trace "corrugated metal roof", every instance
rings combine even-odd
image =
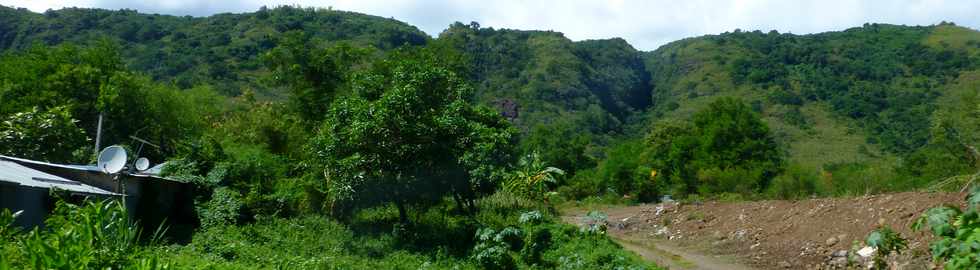
[[[115,196],[120,194],[107,191],[75,181],[29,168],[9,160],[0,159],[0,181],[13,183],[24,186],[42,188],[54,188],[71,192],[78,192],[83,193]]]

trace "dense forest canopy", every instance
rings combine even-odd
[[[185,89],[204,84],[212,85],[219,92],[235,96],[246,90],[260,91],[264,94],[273,94],[262,80],[262,75],[268,72],[261,61],[260,55],[276,46],[284,32],[301,31],[317,39],[328,42],[347,41],[361,46],[390,49],[405,45],[418,45],[426,43],[430,38],[415,27],[395,20],[351,12],[283,6],[274,9],[263,8],[256,12],[237,14],[219,14],[207,17],[176,16],[140,13],[134,10],[122,10],[114,11],[98,9],[70,8],[49,11],[39,14],[23,9],[0,7],[0,49],[7,50],[27,49],[36,44],[53,45],[64,43],[88,44],[100,38],[110,38],[122,46],[120,51],[127,66],[146,74],[155,80]]]

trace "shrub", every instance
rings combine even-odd
[[[909,178],[898,175],[895,169],[889,164],[861,162],[859,163],[842,163],[825,165],[825,170],[829,172],[828,178],[824,180],[828,190],[835,195],[858,195],[908,189],[911,188]]]
[[[534,210],[536,211],[531,211],[523,213],[521,215],[519,219],[519,223],[527,225],[534,225],[539,223],[543,221],[543,217],[542,212]]]
[[[782,199],[797,199],[806,197],[818,193],[818,176],[813,172],[799,165],[794,164],[788,167],[784,173],[774,178],[766,192],[770,197]]]
[[[5,209],[0,209],[0,241],[9,241],[13,236],[19,232],[19,229],[14,224],[15,219],[23,212],[19,211],[16,213],[11,212],[9,209],[3,208]]]
[[[871,232],[866,240],[867,245],[875,248],[876,250],[873,260],[873,265],[874,269],[886,269],[887,265],[886,258],[893,253],[900,254],[903,250],[907,249],[908,241],[899,234],[888,227],[881,227]]]
[[[529,265],[534,265],[541,266],[545,263],[542,259],[542,254],[551,247],[552,235],[550,228],[546,227],[534,227],[527,235],[524,241],[524,246],[520,253],[522,261]]]
[[[737,193],[745,195],[750,195],[754,194],[766,185],[763,181],[764,170],[755,168],[711,168],[698,171],[697,176],[699,185],[698,190],[702,195],[709,196],[714,194],[727,193]]]
[[[498,232],[490,228],[485,228],[477,231],[476,235],[477,243],[474,247],[472,257],[479,265],[485,269],[516,269],[516,263],[514,258],[507,252],[515,247],[510,242],[515,240],[520,241],[520,233],[518,229],[508,228]]]
[[[607,215],[601,212],[597,211],[590,211],[585,218],[585,226],[582,228],[582,232],[592,235],[600,235],[605,234],[608,224]]]
[[[78,120],[74,119],[67,107],[61,106],[46,110],[42,110],[36,107],[29,111],[13,114],[0,119],[0,154],[9,155],[14,155],[24,158],[56,162],[82,161],[84,158],[75,157],[76,150],[82,149],[88,141],[83,130],[77,124]]]
[[[930,247],[934,260],[943,262],[946,269],[980,269],[980,186],[975,186],[967,199],[967,209],[963,211],[956,207],[948,206],[937,207],[928,210],[911,226],[915,230],[921,230],[927,227],[931,233],[939,238],[930,244]]]
[[[214,190],[211,199],[205,203],[197,207],[198,214],[202,227],[207,228],[221,225],[236,224],[242,219],[242,215],[241,211],[243,206],[242,196],[235,190],[225,187],[219,187]]]

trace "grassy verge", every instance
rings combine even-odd
[[[362,212],[344,223],[325,216],[311,215],[289,218],[265,218],[249,224],[215,226],[197,231],[188,244],[162,244],[137,238],[116,239],[111,236],[122,231],[129,235],[137,235],[136,226],[108,227],[104,224],[125,224],[125,210],[112,203],[98,202],[79,207],[64,205],[71,210],[57,211],[45,229],[37,229],[28,233],[9,233],[10,223],[0,224],[4,229],[0,269],[86,269],[90,268],[137,269],[508,269],[659,269],[622,248],[603,234],[592,233],[561,222],[552,208],[503,193],[499,193],[478,201],[481,211],[473,215],[462,215],[449,203],[413,215],[416,221],[409,225],[399,224],[397,210],[392,207],[382,207]]]

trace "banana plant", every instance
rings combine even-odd
[[[533,199],[541,198],[547,192],[547,188],[548,183],[557,183],[557,177],[565,174],[564,171],[558,168],[544,165],[537,152],[533,152],[520,158],[518,162],[516,170],[510,174],[505,184],[505,188],[509,191],[513,193]]]

